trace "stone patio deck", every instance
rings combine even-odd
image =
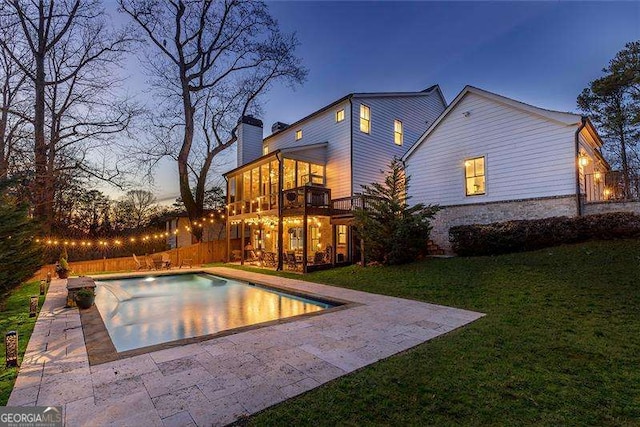
[[[39,316],[9,402],[8,406],[31,405],[64,406],[65,426],[194,426],[227,425],[243,415],[252,414],[353,371],[429,340],[480,318],[483,314],[420,302],[225,268],[197,269],[242,280],[265,283],[354,302],[361,305],[286,323],[268,326],[196,343],[148,353],[94,366],[89,365],[78,308],[64,309],[66,292],[64,279],[53,281]]]

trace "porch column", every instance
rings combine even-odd
[[[244,246],[245,248],[244,240],[245,242],[245,223],[243,218],[240,223],[241,231],[241,265],[244,265],[245,253]]]
[[[226,215],[226,258],[225,256],[226,262],[230,262],[231,260],[231,244],[230,240],[231,236],[231,224],[229,219],[229,215]]]
[[[277,266],[276,271],[283,271],[283,249],[284,251],[283,242],[283,174],[283,162],[276,153],[276,158],[278,161],[278,192],[277,196],[278,210],[278,227],[277,250]]]
[[[304,209],[303,222],[303,238],[302,242],[303,250],[302,256],[303,270],[302,268],[303,273],[307,273],[307,239],[308,217],[306,209],[306,205]]]
[[[337,229],[336,225],[332,224],[331,223],[332,235],[331,240],[332,250],[331,259],[330,261],[333,267],[335,268],[337,255],[336,256],[337,251],[337,247],[336,230]]]

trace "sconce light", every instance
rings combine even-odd
[[[6,363],[6,367],[18,367],[18,335],[16,331],[8,331],[5,336],[5,347]]]
[[[603,192],[603,193],[605,200],[608,200],[611,194],[611,190],[609,188],[605,188]]]
[[[580,154],[579,159],[579,164],[584,167],[588,165],[589,161],[589,159],[586,155],[582,154]]]
[[[29,317],[35,317],[37,313],[38,303],[39,297],[36,295],[32,295],[30,298],[29,313]]]
[[[601,180],[602,176],[600,171],[595,171],[594,175],[594,179],[596,183],[599,183]]]

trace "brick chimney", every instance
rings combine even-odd
[[[241,166],[250,162],[262,156],[263,136],[263,125],[262,121],[251,116],[243,116],[238,122],[238,126],[236,127],[237,145],[237,166]]]

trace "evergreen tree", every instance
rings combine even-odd
[[[39,232],[39,228],[28,215],[27,205],[16,202],[14,198],[6,194],[9,184],[6,180],[0,182],[0,295],[4,294],[32,276],[43,264],[41,247],[34,241],[34,237]]]
[[[430,221],[438,210],[438,206],[419,204],[409,207],[407,193],[409,186],[410,177],[406,176],[404,166],[399,159],[394,159],[390,164],[383,184],[375,183],[363,186],[364,203],[362,207],[355,210],[355,223],[357,235],[364,241],[365,252],[367,260],[381,263],[385,265],[399,264],[411,262],[425,249],[431,228]]]
[[[624,49],[617,54],[603,70],[605,75],[591,82],[588,87],[584,89],[577,99],[578,107],[589,116],[599,129],[605,144],[604,149],[610,163],[622,171],[625,197],[631,197],[636,192],[640,192],[640,188],[633,188],[632,183],[637,182],[640,174],[640,155],[638,151],[640,135],[640,41],[627,43]]]

